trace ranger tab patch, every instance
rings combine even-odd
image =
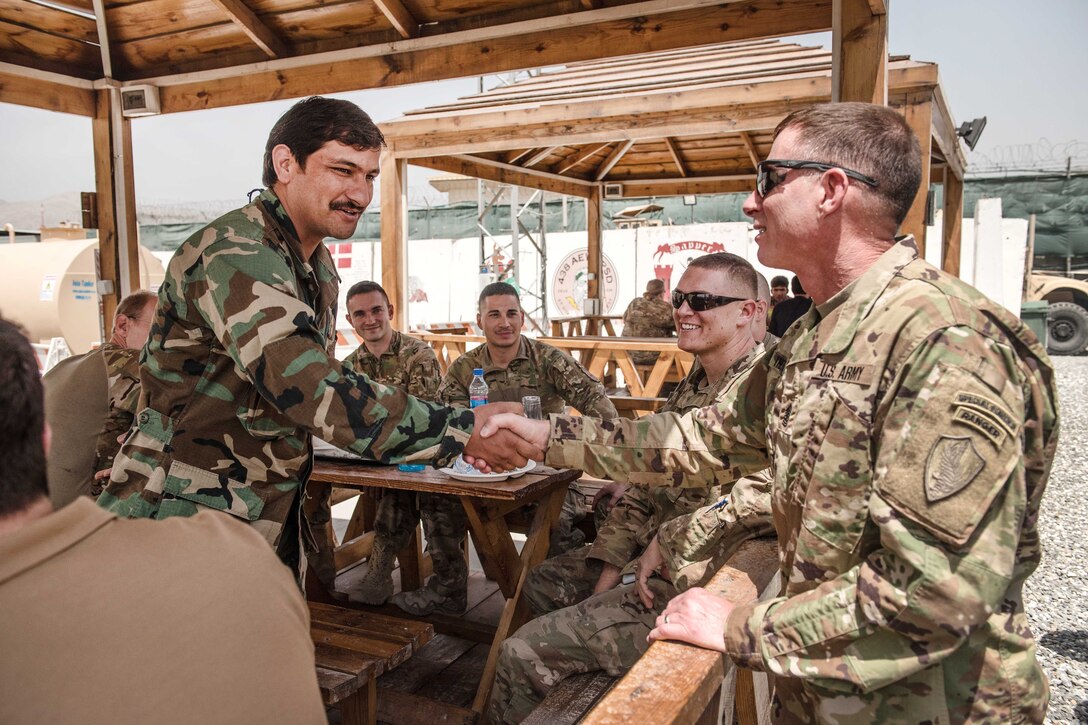
[[[971,438],[942,435],[933,447],[926,462],[924,484],[926,498],[931,503],[946,499],[965,488],[984,469],[985,461],[977,451]]]

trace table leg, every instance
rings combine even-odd
[[[423,555],[421,539],[421,526],[417,523],[407,544],[397,555],[400,571],[401,591],[413,591],[420,588],[425,577]]]
[[[497,661],[503,641],[528,619],[528,607],[522,600],[522,592],[528,571],[544,560],[547,553],[550,530],[560,514],[567,487],[558,485],[540,500],[520,556],[514,591],[508,597],[498,624],[472,708],[476,713],[484,713],[496,671]],[[481,539],[488,546],[492,545],[490,539]],[[474,519],[470,513],[470,523]]]
[[[377,725],[377,708],[376,679],[371,675],[366,685],[360,688],[353,694],[339,703],[342,725]]]

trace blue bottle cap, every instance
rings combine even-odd
[[[474,368],[473,371],[473,375],[476,376],[482,376],[484,372],[483,368]]]
[[[403,463],[398,465],[398,470],[404,472],[421,472],[426,468],[425,464],[417,463]]]

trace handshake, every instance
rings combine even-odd
[[[524,466],[529,460],[544,461],[551,426],[547,420],[533,420],[525,417],[522,404],[514,402],[497,402],[474,408],[475,422],[472,434],[463,451],[463,458],[483,473],[503,472]]]

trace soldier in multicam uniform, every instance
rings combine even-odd
[[[582,468],[591,475],[622,476],[651,483],[666,471],[684,471],[687,486],[771,464],[774,482],[763,503],[772,512],[779,543],[783,590],[779,598],[754,604],[730,602],[695,587],[671,601],[650,637],[680,639],[727,653],[738,665],[772,673],[775,687],[773,717],[779,723],[1043,722],[1049,695],[1023,607],[1022,585],[1039,563],[1038,512],[1057,442],[1058,420],[1053,369],[1040,343],[1022,322],[972,288],[921,260],[912,238],[892,238],[919,189],[919,143],[901,116],[889,107],[839,103],[797,111],[782,122],[745,210],[755,221],[760,262],[798,271],[815,304],[715,405],[680,416],[668,413],[632,422],[553,419],[551,427],[513,416],[494,418],[483,430],[508,426],[547,451],[548,464]],[[727,527],[746,513],[723,514]]]
[[[671,307],[663,297],[665,286],[663,280],[655,278],[648,281],[644,293],[630,302],[623,315],[622,337],[671,337],[676,331]],[[653,352],[630,352],[633,363],[651,365],[655,363],[658,355]]]
[[[516,289],[506,282],[488,284],[479,295],[477,322],[486,337],[486,343],[466,353],[452,363],[439,389],[439,399],[450,405],[467,405],[473,368],[483,368],[490,401],[519,401],[526,395],[539,396],[543,414],[564,412],[568,404],[584,414],[604,418],[616,417],[617,413],[602,384],[565,352],[521,335],[524,316]],[[410,614],[422,615],[437,610],[452,613],[464,612],[467,602],[467,566],[459,545],[467,532],[467,517],[459,500],[450,496],[420,494],[420,504],[423,524],[435,574],[422,589],[412,592],[401,592],[391,600]],[[550,550],[553,554],[582,545],[584,538],[574,525],[584,514],[583,496],[572,486],[565,499],[559,520],[551,535]]]
[[[153,292],[141,290],[126,296],[117,307],[110,339],[100,347],[85,354],[62,361],[44,376],[47,418],[54,436],[54,453],[49,460],[49,483],[51,502],[58,508],[68,504],[80,495],[99,496],[120,445],[118,440],[132,425],[139,397],[139,356],[148,336],[157,298]]]
[[[691,512],[729,492],[733,484],[715,482],[703,487],[631,487],[616,505],[592,545],[547,560],[529,574],[524,593],[537,619],[529,622],[503,643],[492,694],[490,716],[491,722],[518,722],[528,715],[555,683],[574,673],[603,670],[615,677],[630,668],[648,647],[646,639],[656,617],[677,592],[665,580],[653,582],[659,596],[644,605],[631,585],[638,557],[649,544],[663,521]],[[672,298],[680,348],[693,353],[697,360],[662,409],[681,412],[712,404],[722,391],[764,351],[754,338],[766,317],[757,298],[757,273],[747,261],[730,253],[715,253],[694,259],[678,282]]]
[[[384,138],[368,116],[350,102],[313,97],[294,105],[275,125],[266,144],[264,178],[267,187],[254,202],[215,221],[185,241],[169,263],[141,370],[141,398],[135,426],[123,445],[99,504],[125,517],[191,516],[203,507],[223,511],[250,523],[276,550],[282,560],[301,574],[303,545],[313,551],[313,539],[302,522],[301,495],[312,464],[311,433],[364,457],[387,462],[418,460],[444,463],[483,444],[509,468],[526,462],[511,436],[508,449],[485,443],[471,430],[495,409],[470,411],[425,402],[348,370],[333,358],[338,277],[323,238],[349,238],[370,200]]]
[[[433,349],[422,341],[393,329],[392,322],[394,308],[383,288],[373,281],[362,281],[352,286],[346,295],[347,319],[364,342],[344,359],[345,366],[377,382],[399,388],[413,396],[425,400],[436,400],[441,374],[437,357]],[[419,518],[416,493],[407,491],[376,489],[375,494],[379,496],[374,523],[375,536],[365,572],[348,596],[352,600],[374,605],[383,604],[392,594],[393,586],[392,575],[397,553],[407,544]],[[331,551],[327,546],[321,545],[322,552]]]

